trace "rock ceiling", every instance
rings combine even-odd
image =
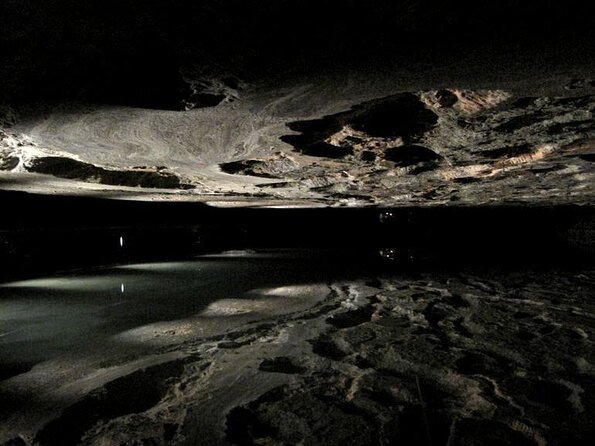
[[[259,205],[358,206],[512,203],[590,203],[593,192],[594,88],[592,29],[582,3],[560,5],[531,2],[487,2],[464,9],[458,2],[416,1],[362,3],[357,1],[201,2],[154,0],[145,3],[92,1],[74,7],[69,0],[49,2],[4,2],[0,11],[6,19],[0,34],[4,49],[0,66],[0,186],[4,189],[145,199],[172,199]]]
[[[25,120],[1,132],[0,167],[7,187],[34,188],[40,178],[54,178],[56,189],[73,192],[91,190],[118,193],[215,201],[232,197],[283,203],[298,201],[317,205],[394,206],[415,204],[556,203],[589,203],[593,195],[595,143],[595,83],[587,79],[569,94],[554,96],[518,96],[504,90],[475,90],[451,88],[398,93],[356,103],[336,113],[311,112],[308,119],[300,119],[305,102],[317,111],[326,108],[316,97],[316,91],[295,87],[276,98],[262,98],[263,93],[247,91],[245,99],[187,112],[165,112],[115,107],[83,108],[77,105],[59,107],[41,118]],[[10,178],[23,179],[13,186]]]

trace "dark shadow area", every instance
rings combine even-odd
[[[34,440],[36,444],[48,446],[76,446],[80,443],[85,432],[93,426],[98,420],[108,420],[133,413],[142,412],[154,406],[164,395],[167,389],[168,379],[174,379],[182,374],[184,361],[175,361],[150,367],[112,381],[99,391],[92,392],[81,401],[71,406],[56,420],[50,423],[39,432]]]
[[[388,149],[385,153],[385,159],[392,161],[399,167],[405,167],[421,163],[434,163],[439,161],[443,158],[432,150],[426,147],[417,145],[407,145]]]
[[[73,0],[5,0],[0,6],[3,26],[0,32],[0,77],[4,80],[0,90],[0,102],[17,103],[42,100],[82,100],[169,109],[183,109],[187,106],[211,106],[221,102],[221,92],[196,89],[193,82],[204,76],[214,76],[231,89],[237,82],[228,73],[233,72],[247,80],[287,72],[398,62],[402,67],[421,60],[435,64],[452,62],[462,54],[482,53],[551,55],[557,52],[568,60],[593,50],[593,32],[588,3],[581,1],[559,2],[486,0],[467,5],[453,0],[377,1],[347,0],[222,0],[192,1],[152,0],[141,3],[131,0],[92,0],[81,3]],[[537,64],[536,60],[525,60],[525,64]]]
[[[195,203],[160,202],[156,203],[59,196],[48,196],[3,191],[0,195],[4,217],[0,223],[0,239],[4,278],[35,274],[39,272],[140,260],[168,260],[189,258],[201,253],[231,249],[255,249],[306,248],[351,253],[352,259],[363,256],[389,262],[451,266],[480,264],[507,265],[539,264],[564,266],[592,260],[595,241],[595,209],[584,206],[514,206],[498,205],[479,207],[446,206],[440,207],[384,209],[219,209]]]
[[[291,122],[286,125],[289,129],[302,134],[283,135],[281,140],[293,146],[297,150],[307,155],[331,158],[340,158],[348,155],[353,154],[353,149],[348,146],[344,147],[332,145],[325,141],[328,137],[341,130],[343,124],[334,116],[328,116],[317,120]]]
[[[57,157],[45,157],[33,160],[27,168],[30,172],[52,175],[59,178],[70,179],[93,182],[102,184],[131,187],[155,188],[170,189],[188,189],[194,186],[181,183],[180,178],[176,175],[169,172],[142,170],[110,170],[69,158]]]
[[[224,163],[220,165],[222,171],[226,173],[233,174],[246,175],[257,176],[265,178],[276,178],[273,176],[265,172],[261,172],[258,168],[263,162],[259,160],[244,160],[232,162]]]
[[[411,93],[402,93],[356,105],[348,111],[313,120],[291,122],[287,124],[288,128],[301,134],[295,135],[286,135],[280,138],[298,151],[313,156],[332,158],[341,158],[354,153],[353,145],[363,142],[361,138],[400,139],[406,144],[406,148],[394,148],[383,157],[403,166],[419,162],[436,160],[440,157],[429,149],[413,144],[425,133],[434,128],[438,121],[438,116],[423,103],[418,96]],[[354,130],[359,133],[344,138],[337,144],[332,144],[329,138],[343,129]]]
[[[355,129],[363,132],[373,137],[390,138],[401,137],[405,143],[410,143],[412,139],[432,129],[438,121],[438,116],[424,105],[417,95],[409,93],[404,93],[380,101],[376,101],[354,108],[355,116],[348,118],[347,123]]]

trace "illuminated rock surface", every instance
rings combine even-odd
[[[82,111],[79,107],[53,112],[44,119],[21,123],[2,133],[2,177],[7,189],[43,191],[49,179],[24,173],[50,175],[61,180],[51,180],[51,186],[65,193],[84,193],[84,189],[141,196],[169,196],[176,199],[212,201],[226,197],[254,196],[254,203],[270,200],[286,203],[293,201],[330,205],[380,205],[384,206],[454,204],[474,205],[494,203],[590,204],[593,198],[595,138],[595,87],[585,87],[579,96],[520,97],[502,90],[466,90],[448,89],[396,94],[375,100],[362,102],[343,112],[327,114],[319,119],[297,120],[304,103],[311,101],[311,110],[334,103],[320,103],[316,87],[303,92],[295,100],[286,94],[254,109],[262,91],[246,98],[237,106],[228,105],[189,113],[106,108]],[[311,111],[308,116],[325,114]]]
[[[361,206],[516,203],[592,203],[595,91],[593,30],[583,3],[547,5],[542,2],[483,2],[480,6],[464,8],[456,2],[379,2],[372,8],[355,1],[207,2],[153,0],[141,6],[131,1],[88,2],[74,7],[69,0],[57,0],[51,4],[7,2],[3,6],[6,26],[0,35],[6,44],[0,91],[0,178],[2,189],[133,198],[290,205]]]

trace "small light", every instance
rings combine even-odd
[[[398,257],[398,253],[397,249],[393,248],[384,248],[379,250],[379,256],[387,260],[396,260]]]
[[[122,294],[124,293],[125,289],[125,287],[123,283],[122,282],[120,289]]]
[[[393,212],[387,211],[383,212],[382,211],[379,215],[379,221],[382,223],[388,223],[395,220],[395,216]]]
[[[121,235],[119,239],[120,247],[123,247],[124,243],[124,240],[122,236]]]

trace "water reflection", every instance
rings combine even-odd
[[[390,211],[384,211],[379,213],[379,221],[384,224],[387,223],[392,223],[397,220],[396,219],[394,212]]]
[[[329,291],[325,284],[332,277],[325,259],[315,258],[303,259],[299,256],[282,253],[256,253],[249,250],[201,257],[195,261],[137,264],[92,270],[76,274],[19,281],[0,285],[0,369],[14,368],[15,364],[32,364],[65,355],[91,351],[116,343],[149,344],[166,342],[168,332],[171,339],[185,335],[208,336],[224,331],[238,324],[303,309],[324,298]]]
[[[84,276],[58,277],[38,279],[34,279],[7,283],[0,285],[0,290],[5,289],[22,289],[53,291],[77,291],[82,292],[89,291],[93,292],[114,290],[114,276],[108,274],[104,276]],[[18,292],[15,290],[14,293]]]

